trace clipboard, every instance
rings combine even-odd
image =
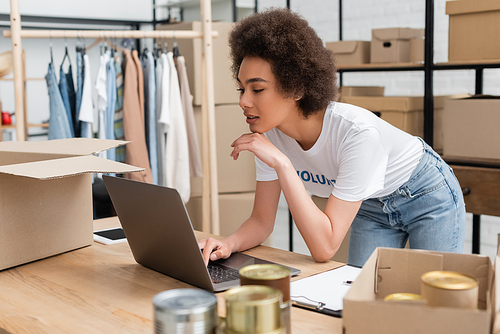
[[[348,265],[345,265],[340,267],[296,281],[291,283],[291,301],[293,306],[306,309],[336,317],[342,317],[343,299],[352,284],[361,272],[361,268]]]

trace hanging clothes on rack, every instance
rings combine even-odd
[[[146,51],[141,59],[143,68],[144,84],[145,112],[145,123],[146,141],[154,184],[158,184],[158,163],[157,156],[156,133],[156,105],[155,101],[156,97],[156,88],[155,71],[153,55],[150,51]]]
[[[157,135],[158,139],[157,143],[158,147],[158,175],[159,185],[166,186],[166,138],[170,125],[170,68],[168,62],[166,53],[161,53],[159,61],[157,61],[157,66],[161,66],[160,84],[158,89],[157,108],[159,112],[157,116],[158,120],[157,125]]]
[[[60,68],[59,83],[59,87],[63,101],[69,124],[69,126],[72,137],[74,137],[74,131],[72,114],[72,110],[71,101],[74,107],[74,96],[75,94],[73,81],[72,76],[72,70],[71,63],[69,57],[67,45],[65,49],[65,54],[62,61]],[[65,73],[63,67],[66,57],[70,63],[68,70],[68,73]],[[72,79],[68,84],[68,78]],[[70,95],[72,100],[70,101]]]
[[[126,140],[131,141],[126,147],[126,163],[135,166],[146,168],[141,172],[127,174],[128,178],[144,182],[152,183],[152,176],[145,139],[144,122],[144,116],[141,117],[141,108],[139,87],[142,87],[142,76],[140,82],[138,75],[138,68],[130,51],[126,49],[123,51],[124,57],[125,76],[124,87],[123,110],[124,133]],[[142,67],[138,66],[142,71]]]
[[[81,137],[88,138],[93,138],[93,127],[94,117],[92,95],[91,86],[90,65],[88,53],[83,56],[84,76],[83,80],[82,99],[79,117],[81,129]]]
[[[143,75],[142,64],[138,56],[138,51],[133,49],[132,53],[132,57],[136,67],[138,84],[139,99],[140,109],[140,114],[142,119],[143,125],[144,123],[144,79]]]
[[[82,49],[77,48],[76,56],[77,74],[76,94],[75,103],[75,108],[74,127],[75,137],[81,137],[79,116],[80,112],[82,98],[83,82],[84,77],[83,60]]]
[[[98,139],[106,139],[106,116],[107,100],[106,73],[106,66],[110,58],[110,54],[107,50],[106,52],[100,55],[100,59],[97,76],[96,80],[95,87],[97,94],[97,104],[98,126]],[[107,158],[107,151],[99,152],[99,157],[103,158]]]
[[[116,77],[116,98],[114,120],[114,132],[116,140],[125,140],[125,137],[123,123],[123,106],[124,84],[124,78],[122,68],[122,58],[121,54],[116,54],[115,57],[115,64],[114,62]],[[116,156],[116,161],[121,162],[126,162],[126,149],[125,145],[115,148]]]
[[[189,151],[186,127],[180,92],[178,76],[174,61],[172,52],[167,52],[168,65],[170,69],[170,123],[170,127],[168,130],[166,144],[166,186],[177,189],[185,204],[189,201],[191,192],[190,181]]]
[[[58,85],[53,64],[51,61],[48,66],[48,71],[45,77],[48,89],[50,114],[48,133],[48,139],[62,139],[71,138],[72,135],[63,100]]]
[[[115,63],[113,55],[113,52],[111,52],[109,59],[106,65],[106,81],[107,103],[105,116],[106,130],[106,139],[113,140],[115,139],[114,126],[114,119],[116,103],[117,98],[116,97],[117,92],[116,89],[116,82]],[[107,151],[107,158],[110,160],[116,161],[116,153],[115,148],[112,148]]]
[[[178,74],[182,103],[186,125],[186,129],[188,138],[190,169],[190,173],[191,177],[202,177],[202,169],[201,156],[198,139],[196,126],[194,118],[193,101],[193,97],[190,91],[189,84],[185,62],[185,58],[179,55],[177,58],[177,65],[176,65]]]

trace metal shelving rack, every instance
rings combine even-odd
[[[433,75],[434,71],[448,70],[475,70],[475,94],[482,94],[483,90],[483,75],[484,69],[500,68],[500,60],[465,62],[455,63],[455,62],[435,64],[433,59],[434,43],[434,0],[426,0],[425,29],[425,56],[423,65],[415,64],[390,64],[386,65],[370,64],[356,66],[342,67],[338,69],[339,75],[339,82],[342,83],[342,74],[348,72],[360,72],[411,71],[424,71],[424,139],[430,146],[433,146],[433,130],[434,126],[433,99]],[[480,215],[473,214],[473,222],[472,253],[479,254],[480,250]],[[500,168],[500,164],[477,161],[469,161],[445,160],[456,165],[477,167]],[[339,0],[339,40],[342,40],[342,0]]]

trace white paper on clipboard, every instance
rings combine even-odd
[[[326,308],[333,310],[343,310],[343,298],[350,288],[350,284],[343,283],[347,281],[353,281],[357,278],[361,271],[361,268],[346,265],[341,267],[295,281],[291,283],[291,299],[296,301],[303,302],[324,303]]]

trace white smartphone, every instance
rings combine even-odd
[[[114,244],[124,242],[128,241],[127,240],[125,234],[122,228],[110,228],[112,229],[107,229],[98,231],[94,231],[94,241],[104,244]]]

